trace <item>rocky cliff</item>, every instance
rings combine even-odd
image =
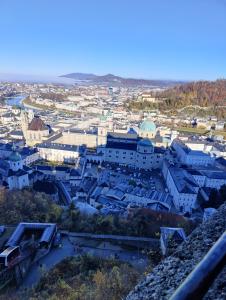
[[[182,243],[177,249],[172,256],[167,257],[158,265],[154,269],[147,277],[134,288],[126,298],[126,300],[142,300],[150,299],[154,300],[156,299],[160,300],[168,299],[185,279],[188,275],[201,260],[225,230],[226,228],[226,204],[223,204],[218,210],[210,219],[195,229],[189,237],[187,241]],[[226,268],[225,266],[221,273],[210,288],[205,296],[205,300],[209,299],[219,300],[226,299],[226,286],[225,282],[226,274]]]

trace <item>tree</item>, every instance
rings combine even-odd
[[[33,190],[26,189],[19,191],[1,191],[0,196],[0,223],[5,224],[16,224],[22,221],[27,222],[59,222],[61,217],[62,210],[60,207],[53,203],[51,199],[46,194],[42,193],[34,192]]]
[[[225,202],[226,200],[226,185],[222,185],[219,191],[222,201],[223,202]]]

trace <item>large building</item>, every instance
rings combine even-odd
[[[44,124],[44,123],[39,116],[33,116],[32,120],[30,121],[32,114],[32,113],[24,111],[21,114],[21,126],[27,146],[33,146],[37,144],[42,142],[48,138],[50,134],[50,127]]]
[[[42,143],[37,146],[38,148],[39,154],[42,159],[49,161],[62,162],[66,162],[71,163],[75,162],[81,153],[83,153],[84,149],[85,148],[73,145],[62,144],[54,143]]]
[[[204,166],[213,165],[215,160],[214,157],[210,156],[210,155],[199,150],[192,150],[181,141],[179,139],[175,139],[172,144],[172,148],[176,153],[178,160],[183,164],[190,166]]]
[[[200,187],[201,187],[213,188],[218,190],[222,187],[220,186],[226,185],[226,172],[223,170],[216,168],[204,168],[198,167],[200,168],[193,169],[189,169],[188,171],[194,178]]]
[[[131,166],[137,168],[149,170],[159,168],[162,163],[164,153],[163,149],[153,146],[152,142],[147,138],[143,139],[138,137],[137,134],[131,133],[124,134],[122,133],[108,133],[107,138],[107,142],[105,147],[99,147],[98,152],[103,152],[103,161],[108,162]]]
[[[23,165],[23,161],[21,156],[14,148],[13,151],[9,156],[7,161],[1,161],[0,169],[0,173],[2,177],[3,182],[5,182],[5,184],[10,190],[15,189],[21,189],[24,187],[29,186],[29,176],[28,178],[29,173],[27,171],[27,167]]]
[[[164,161],[163,173],[165,180],[166,184],[170,194],[173,196],[174,204],[177,210],[184,213],[187,212],[191,213],[193,208],[194,210],[197,206],[197,195],[199,190],[199,186],[195,180],[190,173],[183,169],[174,167],[173,166],[169,166]]]
[[[27,166],[38,160],[40,158],[39,155],[37,148],[27,147],[24,147],[17,149],[17,153],[18,151],[21,156],[23,161],[23,164]],[[14,145],[12,144],[6,143],[8,144],[1,144],[0,142],[0,158],[3,159],[8,158],[13,151]]]
[[[61,144],[79,146],[84,145],[89,148],[96,148],[98,139],[97,132],[88,130],[75,129],[72,129],[62,132],[61,136],[54,140],[54,143]]]

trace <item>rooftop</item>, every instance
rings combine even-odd
[[[144,138],[146,139],[142,139],[137,143],[141,146],[146,147],[153,147],[152,143],[150,139]]]
[[[79,152],[80,148],[80,147],[75,145],[71,145],[56,143],[42,143],[38,145],[38,148],[45,148],[50,149],[61,150],[68,151]]]
[[[177,189],[179,193],[190,194],[195,194],[197,193],[195,189],[195,188],[199,187],[198,186],[196,182],[193,178],[191,174],[190,174],[185,170],[175,167],[170,167],[169,170],[174,182]]]
[[[48,129],[46,125],[44,123],[40,118],[39,116],[35,116],[32,120],[30,124],[28,126],[28,130],[35,131],[42,131]]]
[[[150,132],[155,132],[156,130],[156,124],[155,126],[154,122],[147,120],[146,120],[142,122],[140,126],[140,130]]]

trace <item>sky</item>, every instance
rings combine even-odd
[[[101,75],[108,73],[129,77],[158,79],[198,80],[203,79],[214,80],[218,78],[226,78],[226,0],[0,0],[0,73],[7,74],[29,74],[47,76],[55,76],[75,72],[95,73]]]

